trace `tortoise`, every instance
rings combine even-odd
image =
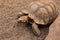
[[[29,4],[27,8],[22,9],[20,13],[19,14],[20,16],[17,21],[20,22],[24,22],[32,24],[32,27],[34,34],[39,36],[41,33],[39,27],[38,29],[38,25],[47,25],[51,23],[56,19],[58,15],[58,11],[57,11],[55,3],[51,2],[47,3],[39,2],[35,1],[37,2],[33,2]]]

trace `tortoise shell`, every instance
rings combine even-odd
[[[45,25],[51,23],[58,15],[56,7],[54,3],[52,2],[46,3],[46,4],[42,2],[33,2],[28,6],[29,8],[28,9],[28,13],[27,11],[24,13],[28,14],[28,17],[32,19],[33,19],[33,20],[35,23]]]

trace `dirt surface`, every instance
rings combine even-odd
[[[0,40],[44,40],[48,33],[49,29],[49,27],[40,27],[41,33],[42,34],[38,37],[33,34],[32,30],[30,25],[26,26],[25,23],[21,23],[19,24],[16,22],[18,13],[21,12],[19,11],[33,1],[37,1],[35,0],[0,0]],[[58,10],[60,10],[59,6],[60,8],[60,0],[55,0],[55,1],[57,4]],[[40,0],[36,0],[38,1]]]

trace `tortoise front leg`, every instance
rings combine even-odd
[[[32,29],[35,35],[40,36],[40,31],[37,24],[35,23],[32,24]]]

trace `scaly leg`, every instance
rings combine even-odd
[[[33,31],[35,35],[40,36],[40,31],[37,24],[35,23],[33,23],[32,26]]]

